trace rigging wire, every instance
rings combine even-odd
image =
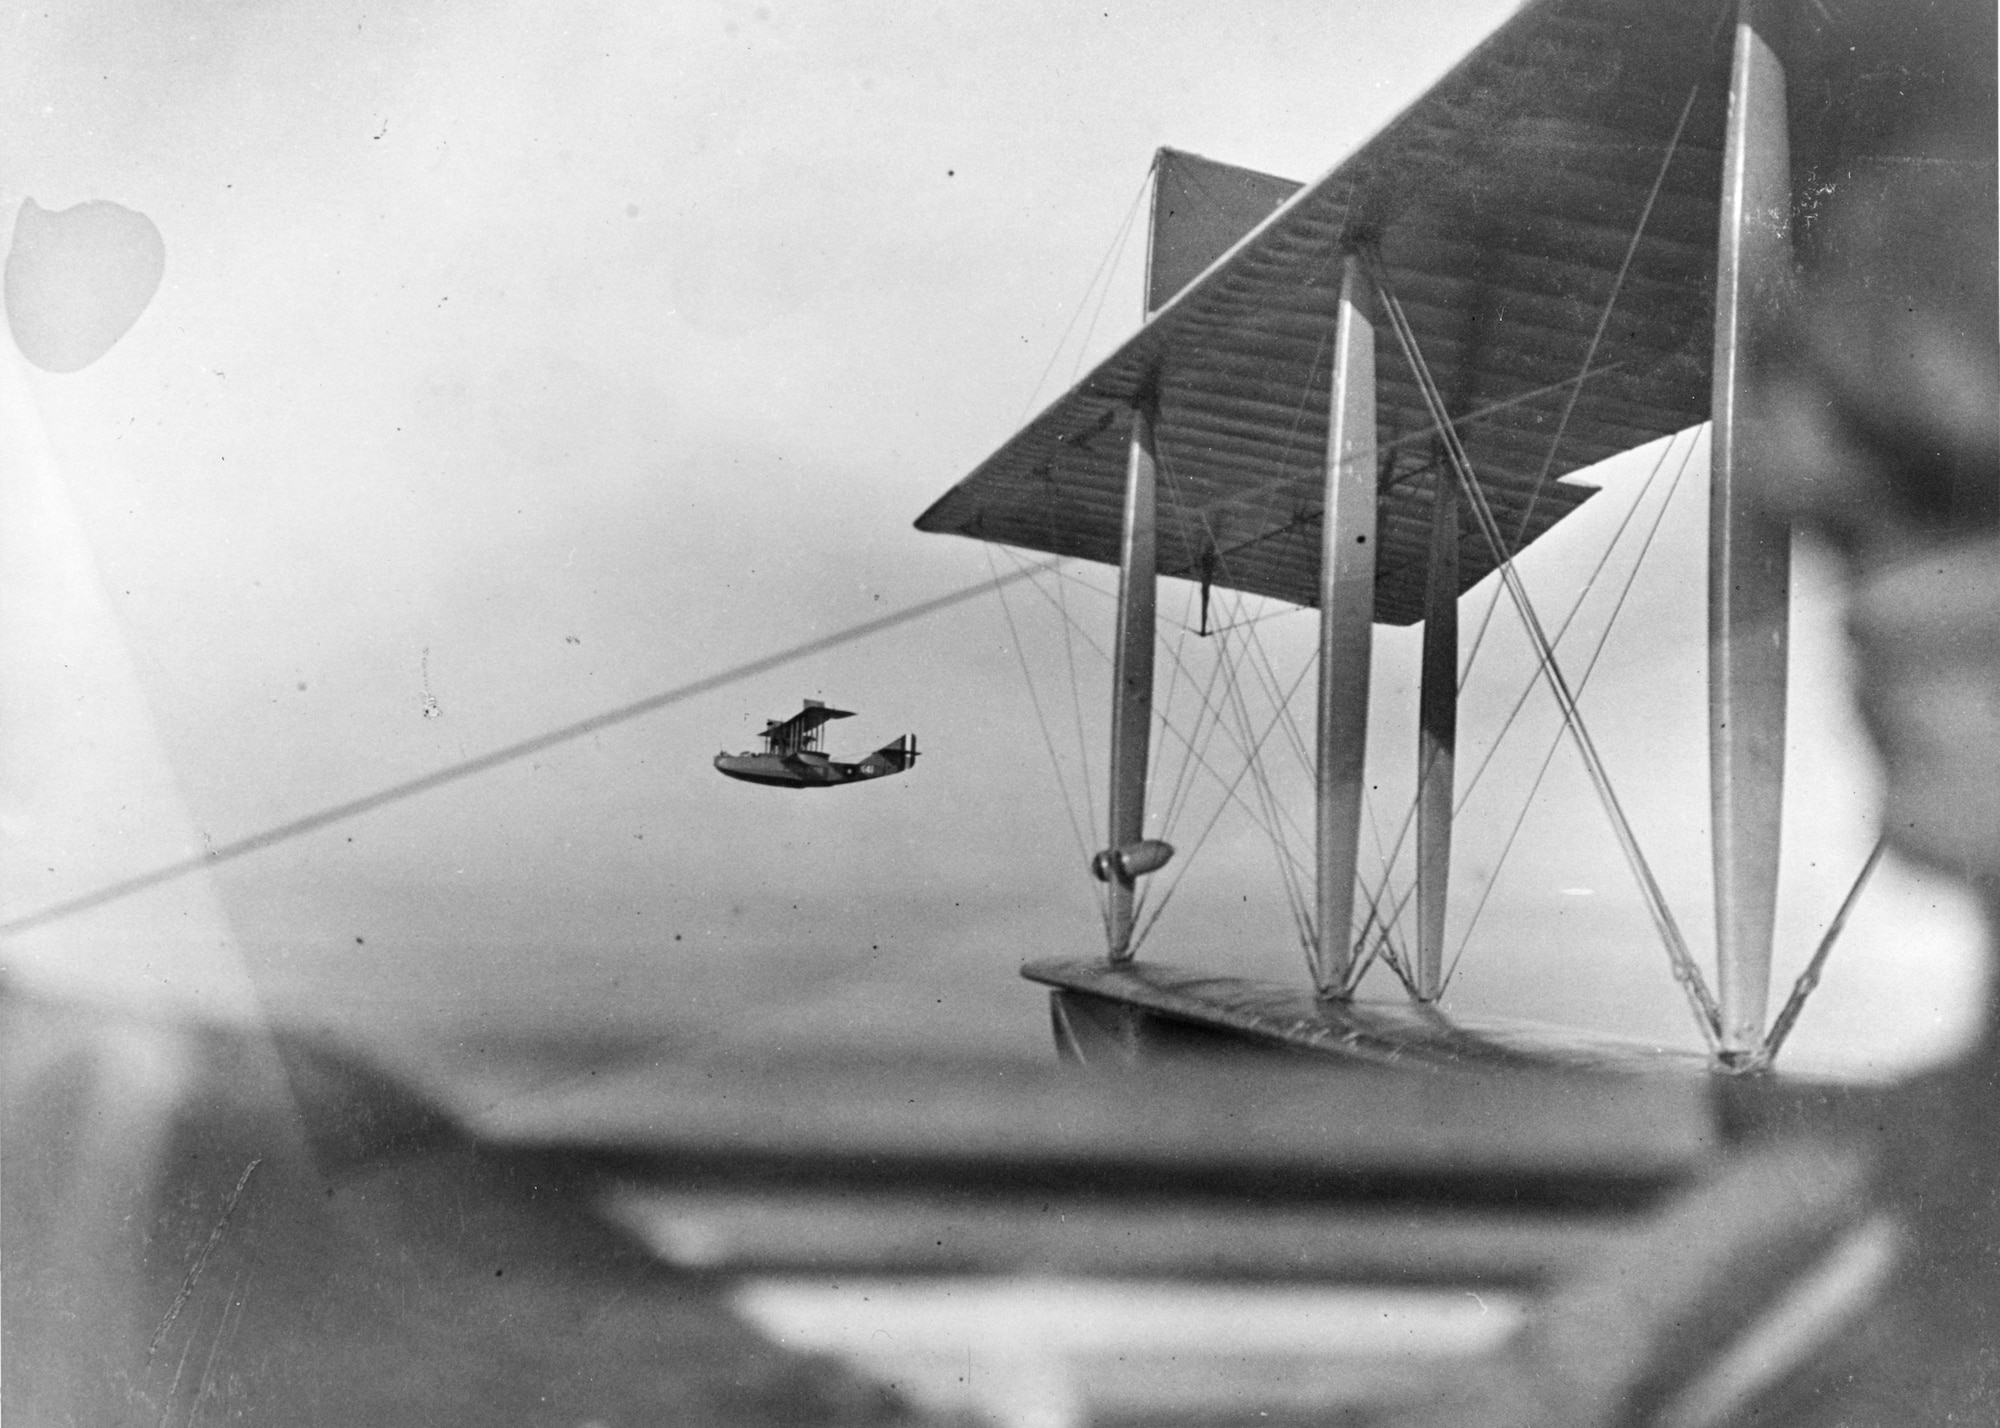
[[[1051,766],[1080,861],[1088,864],[1093,850],[1085,840],[1066,781],[1063,777],[1060,759],[1048,727],[1036,686],[1026,660],[1025,651],[992,554],[992,543],[982,542],[995,594],[999,596],[1010,637]],[[1105,920],[1107,937],[1109,933],[1109,910],[1107,900],[1101,891],[1093,888],[1101,920]],[[1095,828],[1093,824],[1091,841],[1095,843]]]
[[[1168,711],[1173,708],[1184,665],[1179,652],[1185,645],[1187,627],[1182,620],[1175,642],[1167,690],[1164,699],[1155,702],[1154,715],[1164,727]],[[1185,755],[1177,768],[1173,782],[1175,794],[1169,796],[1165,813],[1155,815],[1163,836],[1173,825],[1172,811],[1175,798],[1189,765]],[[1149,757],[1145,808],[1158,810],[1159,804],[1155,797],[1160,783],[1162,760]],[[1184,612],[1192,595],[1184,590],[1183,607]],[[1156,618],[1154,626],[1155,639],[1159,637],[1159,625]]]
[[[200,854],[163,865],[0,923],[0,935],[16,935],[96,908],[208,868],[212,868],[585,737],[667,707],[944,610],[989,593],[993,582],[982,580],[889,613],[500,748],[205,850]],[[998,579],[1002,585],[1025,579],[1055,563],[1052,559]]]
[[[1682,986],[1712,1047],[1720,1040],[1720,1013],[1625,815],[1544,630],[1506,547],[1487,499],[1446,416],[1443,399],[1415,341],[1408,320],[1378,260],[1372,264],[1374,279],[1395,335],[1434,421],[1438,424],[1456,474],[1494,558],[1504,586],[1531,639],[1544,674],[1636,880],[1667,951],[1676,979]]]
[[[1261,735],[1246,737],[1237,730],[1228,727],[1221,716],[1227,704],[1214,706],[1206,710],[1211,717],[1204,727],[1211,733],[1221,729],[1244,759],[1247,766],[1232,780],[1226,780],[1207,759],[1204,752],[1198,750],[1194,755],[1198,766],[1218,783],[1233,787],[1250,771],[1247,765],[1254,763],[1263,743],[1268,739],[1271,729],[1268,724]],[[1260,830],[1271,836],[1271,830],[1255,808],[1239,796],[1238,802]],[[1185,746],[1189,743],[1187,737],[1171,724],[1167,726]],[[1274,838],[1274,843],[1283,849],[1282,841]],[[1298,682],[1302,683],[1306,671],[1302,671]]]
[[[1077,349],[1070,378],[1071,387],[1080,378],[1090,344],[1113,285],[1111,280],[1118,268],[1115,259],[1098,293],[1096,306]],[[1143,179],[1140,192],[1136,195],[1113,241],[1118,258],[1122,258],[1133,228],[1136,211],[1144,191]],[[1145,315],[1144,298],[1142,293],[1142,323]],[[1152,176],[1154,169],[1149,166],[1148,177]]]
[[[1669,439],[1578,595],[1557,630],[1553,643],[1559,646],[1593,590],[1628,528],[1642,506],[1678,438],[1677,433]],[[1531,673],[1459,800],[1454,812],[1462,811],[1539,681],[1539,673]],[[1665,510],[1679,484],[1698,442],[1698,438],[1682,455],[1680,464],[1641,549],[1638,561],[1642,563]]]
[[[1239,787],[1243,779],[1258,767],[1262,747],[1273,729],[1269,724],[1260,735],[1253,730],[1241,736],[1220,717],[1222,709],[1213,704],[1214,670],[1211,679],[1204,693],[1204,713],[1210,716],[1204,721],[1198,720],[1196,736],[1191,738],[1167,714],[1160,717],[1161,727],[1181,744],[1185,754],[1223,788],[1223,798],[1209,824],[1210,830],[1222,810],[1231,802],[1238,804],[1280,851],[1280,856],[1293,864],[1294,875],[1300,874],[1296,858],[1285,845],[1281,835],[1274,835],[1267,821],[1267,815],[1243,797]],[[1206,751],[1217,729],[1227,734],[1244,758],[1244,764],[1233,778],[1225,778],[1207,758]],[[1207,837],[1207,829],[1201,838],[1178,862],[1178,869],[1162,897],[1133,939],[1135,949],[1140,944],[1192,864],[1194,855]],[[1079,624],[1075,631],[1100,659],[1108,662],[1109,655]],[[1032,580],[1031,587],[1068,619],[1074,619],[1046,591],[1039,580]],[[1287,694],[1287,704],[1311,668],[1310,663],[1302,671]],[[1076,579],[1059,570],[1045,567],[1034,574],[1051,573],[1062,579]],[[1167,651],[1171,659],[1180,660],[1178,651],[1170,647]],[[1086,588],[1096,591],[1097,587],[1082,582]],[[1215,669],[1220,670],[1223,661],[1219,660]],[[1008,550],[1009,558],[1020,559]]]
[[[1262,735],[1257,736],[1253,753],[1258,756],[1274,731],[1282,730],[1296,757],[1301,754],[1289,705],[1312,665],[1306,662],[1288,689],[1282,686],[1254,629],[1236,643],[1238,651],[1227,658],[1225,694],[1247,741],[1254,727],[1243,691],[1240,671],[1247,665],[1258,678],[1259,692],[1273,711]],[[1268,767],[1260,757],[1252,780],[1266,809],[1271,839],[1282,884],[1303,940],[1311,945],[1311,901],[1306,895],[1307,872],[1285,834],[1309,845],[1312,840],[1279,797]],[[1230,642],[1223,639],[1219,645],[1227,652]]]
[[[1229,674],[1224,684],[1244,733],[1236,741],[1240,750],[1248,742],[1260,751],[1271,727],[1282,726],[1287,745],[1308,779],[1314,778],[1315,761],[1291,714],[1291,702],[1312,660],[1287,690],[1262,642],[1252,628],[1241,653],[1218,664]],[[1308,885],[1314,875],[1283,840],[1288,824],[1302,843],[1312,841],[1291,816],[1262,766],[1253,771],[1253,785],[1265,815],[1258,821],[1272,841],[1282,885],[1303,945],[1310,954],[1317,937]],[[1264,699],[1277,711],[1264,735],[1255,735],[1236,671],[1248,666]],[[1180,482],[1166,453],[1159,454],[1159,468],[1174,511],[1188,565],[1194,566],[1186,535],[1192,523],[1180,499]],[[1383,862],[1383,887],[1388,888],[1392,862],[1385,852],[1377,812],[1364,789],[1364,806],[1368,814],[1378,856]],[[1287,442],[1287,450],[1296,442],[1297,432],[1325,344],[1324,336],[1315,356]],[[1223,575],[1234,578],[1204,510],[1193,513],[1207,534],[1207,549],[1215,551]],[[1240,613],[1244,601],[1240,587],[1230,586],[1234,609]],[[1360,880],[1372,904],[1378,908],[1382,897],[1366,887],[1366,878]],[[1230,627],[1251,627],[1256,621],[1232,621]],[[1393,939],[1393,927],[1384,929],[1384,939]],[[1400,916],[1403,902],[1397,901],[1396,916]]]
[[[1079,638],[1107,665],[1110,657],[1069,610],[1067,600],[1068,585],[1075,583],[1094,594],[1114,599],[1116,595],[1068,573],[1058,559],[1044,562],[1040,572],[1055,576],[1056,594],[1051,596],[1038,579],[1030,579],[1031,587],[1057,610],[1061,618],[1072,716],[1087,824],[1093,848],[1098,844],[1098,823],[1094,780],[1089,761],[1089,744],[1085,733],[1073,638]],[[1027,572],[1028,564],[1011,547],[988,541],[988,546],[1002,550],[1019,571]],[[1062,784],[1065,797],[1069,796],[1067,784]]]
[[[1581,365],[1584,372],[1590,369],[1675,156],[1694,104],[1702,86],[1698,77],[1691,86],[1676,123],[1660,167],[1653,181],[1626,249],[1609,296],[1601,312]],[[1544,488],[1582,389],[1580,382],[1571,388],[1534,488],[1517,524],[1514,545],[1518,549]]]
[[[1806,967],[1796,982],[1785,1005],[1767,1033],[1756,1059],[1757,1066],[1769,1066],[1782,1048],[1810,995],[1817,986],[1825,963],[1859,899],[1886,851],[1886,835],[1879,836]]]
[[[1016,426],[1025,425],[1046,382],[1100,279],[1106,278],[1106,269],[1122,251],[1140,204],[1153,177],[1153,167],[1149,166],[1142,176],[1121,222],[1085,288],[1083,296],[1073,311],[1042,372],[1029,392]]]
[[[1679,437],[1677,432],[1662,448],[1660,456],[1601,552],[1599,559],[1568,608],[1553,637],[1553,645],[1559,649],[1646,499]],[[1541,679],[1539,670],[1531,671],[1508,713],[1454,802],[1454,817],[1463,813]],[[1417,802],[1413,796],[1387,859],[1389,872],[1398,864],[1417,814]],[[1676,487],[1695,447],[1692,443],[1682,459],[1667,498],[1671,501],[1672,487]],[[1398,920],[1410,894],[1406,892],[1395,905]]]
[[[1201,740],[1199,747],[1190,746],[1181,761],[1161,825],[1167,828],[1175,827],[1195,786],[1194,776],[1198,760],[1205,755],[1219,726],[1219,720],[1207,719],[1200,724]],[[1224,672],[1222,659],[1210,660],[1208,675],[1199,692],[1200,707],[1204,712],[1214,707],[1214,691],[1216,682]],[[1180,660],[1179,652],[1171,652],[1177,666]],[[1189,687],[1194,688],[1190,678]]]
[[[1225,708],[1234,713],[1242,730],[1237,747],[1251,746],[1253,761],[1272,729],[1281,726],[1310,777],[1310,768],[1289,713],[1289,694],[1279,694],[1281,683],[1254,628],[1250,628],[1233,655],[1229,641],[1217,637],[1218,667],[1224,670]],[[1262,822],[1275,850],[1281,884],[1302,939],[1311,946],[1311,922],[1294,853],[1284,842],[1284,826],[1289,818],[1260,759],[1251,771],[1254,790],[1265,813]],[[1262,736],[1256,734],[1237,672],[1247,662],[1258,679],[1261,693],[1277,710]],[[1191,522],[1179,496],[1181,483],[1169,458],[1162,452],[1158,464],[1185,548]],[[1194,513],[1207,535],[1206,547],[1213,552],[1217,543],[1204,511]],[[1240,613],[1242,606],[1241,590],[1231,585],[1232,609]],[[1234,578],[1224,560],[1221,565],[1224,576]]]
[[[1546,486],[1558,450],[1605,331],[1677,151],[1702,83],[1698,77],[1690,88],[1658,170],[1642,208],[1582,362],[1578,379],[1570,389],[1560,420],[1515,533],[1512,549],[1519,550],[1534,510]],[[1459,680],[1461,690],[1478,655],[1502,594],[1496,587],[1481,618]]]
[[[1393,871],[1390,865],[1388,852],[1381,834],[1378,812],[1375,806],[1371,790],[1364,783],[1363,794],[1363,806],[1375,845],[1378,858],[1383,864],[1383,887],[1385,897],[1391,889]],[[1411,894],[1407,893],[1396,901],[1390,918],[1383,923],[1383,934],[1386,938],[1401,925],[1401,914]],[[1418,792],[1421,793],[1422,778],[1418,782]]]
[[[1184,552],[1187,546],[1186,533],[1189,522],[1187,513],[1180,500],[1179,487],[1181,483],[1175,472],[1172,461],[1162,451],[1158,464],[1183,536]],[[1262,692],[1270,698],[1280,682],[1265,650],[1253,633],[1246,646],[1246,654],[1254,654],[1259,662],[1252,670],[1258,675]],[[1206,547],[1213,553],[1217,568],[1228,581],[1235,582],[1235,573],[1230,569],[1226,553],[1219,550],[1215,531],[1209,523],[1206,511],[1196,508],[1195,515],[1207,536]],[[1287,720],[1286,729],[1288,740],[1310,776],[1311,761],[1297,735],[1295,727]],[[1242,606],[1241,586],[1232,584],[1229,591],[1234,598],[1233,608],[1240,613]],[[1296,436],[1297,420],[1303,413],[1303,400],[1295,418],[1292,440]],[[1234,621],[1238,626],[1247,626],[1255,622]],[[1194,564],[1189,551],[1189,566]]]
[[[1095,781],[1091,773],[1088,742],[1085,737],[1080,682],[1077,676],[1075,656],[1071,632],[1076,623],[1070,616],[1067,606],[1067,583],[1058,580],[1056,602],[1063,618],[1064,651],[1068,677],[1072,718],[1077,741],[1078,759],[1080,764],[1086,817],[1093,845],[1097,843],[1097,831],[1101,825],[1108,830],[1110,818],[1108,788],[1106,794],[1107,805],[1103,824],[1099,823],[1096,811]],[[1024,562],[1009,549],[1010,556],[1019,567]]]
[[[1229,785],[1229,781],[1204,759],[1200,751],[1206,744],[1198,745],[1168,717],[1162,720],[1164,729],[1185,747],[1192,747],[1196,749],[1195,757],[1205,771],[1220,784]],[[1110,658],[1106,651],[1079,623],[1076,628],[1077,637],[1096,654],[1100,660],[1108,663]],[[1239,753],[1247,747],[1253,751],[1259,747],[1262,741],[1252,741],[1248,745],[1238,740],[1236,733],[1212,720],[1206,727],[1212,733],[1215,728],[1221,727],[1237,745]],[[1062,607],[1056,605],[1055,598],[1046,591],[1039,580],[1030,580],[1030,586],[1054,607],[1060,611]],[[1238,801],[1259,827],[1268,833],[1257,810],[1239,797]],[[1045,565],[1031,572],[1037,575],[1047,573],[1061,576],[1061,572]],[[1019,557],[1005,547],[1000,548],[1018,561]],[[1085,588],[1092,589],[1096,588],[1085,583]],[[1170,658],[1174,652],[1168,650]]]
[[[1282,811],[1266,769],[1259,760],[1252,771],[1252,783],[1264,808],[1278,853],[1281,884],[1303,944],[1310,947],[1312,932],[1307,900],[1301,888],[1302,879],[1297,875],[1289,849],[1284,845],[1281,831]],[[1225,692],[1243,729],[1247,732],[1253,726],[1239,681],[1232,679],[1225,682]],[[1281,709],[1273,718],[1272,725],[1285,721]],[[1261,744],[1251,752],[1253,756],[1262,749]]]
[[[1262,743],[1261,739],[1248,750],[1242,767],[1233,778],[1224,784],[1224,796],[1201,834],[1182,861],[1178,870],[1164,891],[1143,930],[1148,931],[1157,920],[1192,865],[1194,855],[1206,841],[1220,817],[1231,801],[1237,802],[1262,828],[1255,811],[1237,790],[1241,782],[1255,767]],[[1309,663],[1301,672],[1293,687],[1293,693],[1312,667]],[[1225,781],[1203,760],[1203,768],[1221,784]],[[1143,932],[1134,939],[1135,945],[1143,938]],[[1268,739],[1269,731],[1268,725],[1264,737]],[[1283,846],[1274,839],[1274,846]],[[1214,725],[1221,725],[1218,717]],[[1289,855],[1281,851],[1281,858]],[[1281,862],[1281,880],[1283,875]]]
[[[1459,946],[1441,983],[1441,987],[1449,985],[1508,857],[1532,807],[1533,800],[1562,740],[1563,731],[1559,728],[1546,751],[1520,811],[1497,858],[1484,890],[1467,921]],[[1632,567],[1579,679],[1578,695],[1585,689],[1677,492],[1696,444],[1691,444],[1665,494]]]
[[[1194,736],[1183,733],[1171,718],[1172,696],[1185,678],[1191,691],[1196,685],[1187,667],[1184,637],[1163,646],[1175,666],[1167,706],[1156,706],[1156,721],[1181,744],[1181,759],[1162,823],[1173,827],[1193,788],[1192,773],[1197,766],[1225,789],[1216,816],[1233,801],[1241,805],[1274,844],[1289,906],[1300,907],[1297,884],[1302,875],[1296,854],[1285,843],[1284,830],[1291,817],[1269,789],[1262,770],[1261,752],[1272,731],[1281,724],[1295,737],[1288,713],[1290,699],[1305,676],[1303,670],[1289,690],[1272,698],[1278,710],[1260,733],[1243,702],[1234,672],[1247,656],[1218,641],[1218,656],[1201,691]],[[1213,816],[1199,841],[1183,855],[1158,904],[1147,909],[1144,886],[1135,907],[1135,917],[1148,912],[1133,940],[1136,947],[1158,918],[1215,823]],[[1235,778],[1225,779],[1206,754],[1218,729],[1226,733],[1246,760]],[[1180,492],[1169,462],[1159,462],[1169,498],[1174,507],[1184,546],[1192,523],[1180,505]],[[1252,776],[1261,808],[1244,799],[1239,786],[1246,775]],[[1237,699],[1233,706],[1227,698],[1218,706],[1214,691],[1218,681]],[[1102,647],[1077,625],[1076,631],[1101,659],[1106,657]],[[1241,731],[1230,730],[1225,713],[1236,711]],[[1154,763],[1148,781],[1157,786],[1161,763]],[[1067,625],[1076,625],[1065,604],[1059,607]],[[1231,591],[1240,614],[1241,592]],[[1072,578],[1058,571],[1058,581]]]

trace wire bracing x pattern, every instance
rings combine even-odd
[[[1589,599],[1645,501],[1678,440],[1678,434],[1667,441],[1632,502],[1628,506],[1612,536],[1604,545],[1596,564],[1570,604],[1552,639],[1558,649]],[[1456,795],[1453,808],[1454,817],[1463,813],[1542,679],[1539,669],[1530,672],[1493,738],[1486,747],[1479,762]],[[1414,824],[1423,789],[1420,780],[1385,861],[1391,872],[1399,863]],[[1387,921],[1397,926],[1414,892],[1414,883],[1396,896]],[[1644,547],[1627,578],[1627,591],[1645,557]],[[1691,444],[1682,457],[1683,470],[1695,446]],[[1607,637],[1616,618],[1616,611],[1604,631]],[[1388,899],[1391,893],[1385,884],[1381,897]],[[1645,544],[1649,548],[1652,537],[1648,534]]]

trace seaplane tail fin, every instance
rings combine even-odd
[[[904,735],[868,756],[865,765],[878,776],[903,772],[910,768],[919,756],[914,735]]]

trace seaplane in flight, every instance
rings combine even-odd
[[[865,781],[901,773],[912,767],[918,755],[914,735],[904,735],[854,763],[835,761],[821,750],[823,727],[832,720],[852,717],[853,713],[829,707],[821,701],[806,699],[800,712],[784,720],[768,721],[762,735],[763,749],[734,754],[722,752],[713,760],[718,771],[731,778],[776,787],[803,789]]]

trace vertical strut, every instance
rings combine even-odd
[[[1459,490],[1440,451],[1435,490],[1419,695],[1419,784],[1417,822],[1417,883],[1418,939],[1414,981],[1418,998],[1434,1001],[1441,993],[1444,922],[1448,889],[1453,810],[1458,664]]]
[[[1322,997],[1344,994],[1352,962],[1351,929],[1364,780],[1377,528],[1375,345],[1371,288],[1358,255],[1349,254],[1345,261],[1332,357],[1332,381],[1321,552],[1316,814],[1317,852],[1317,910],[1313,976]]]
[[[1761,454],[1756,412],[1749,409],[1748,378],[1756,341],[1788,296],[1792,273],[1790,173],[1785,71],[1772,43],[1768,4],[1739,0],[1724,160],[1712,377],[1712,484],[1709,539],[1709,656],[1710,786],[1722,1056],[1726,1061],[1752,1055],[1761,1045],[1767,1003],[1779,862],[1787,692],[1790,532],[1765,520],[1748,498]]]
[[[1109,848],[1115,852],[1144,838],[1144,803],[1152,712],[1157,568],[1156,543],[1157,470],[1154,440],[1155,400],[1149,395],[1134,403],[1130,436],[1114,652],[1109,809]],[[1114,964],[1131,959],[1135,891],[1134,880],[1118,868],[1115,856],[1106,865],[1109,892],[1108,957]]]

